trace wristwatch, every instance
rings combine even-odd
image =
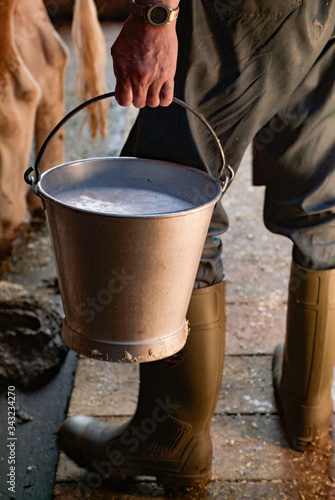
[[[130,12],[133,14],[142,18],[152,26],[158,28],[164,26],[172,21],[177,19],[179,12],[179,7],[174,9],[162,3],[158,3],[148,6],[144,6],[137,4],[134,0],[130,0]]]

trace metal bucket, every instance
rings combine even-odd
[[[32,185],[34,191],[42,200],[50,233],[64,311],[62,336],[66,345],[81,354],[106,361],[145,362],[165,358],[179,351],[185,345],[188,330],[185,318],[198,266],[214,207],[232,177],[230,167],[225,164],[221,145],[216,137],[223,160],[218,180],[196,169],[160,161],[123,157],[95,158],[71,162],[56,166],[40,175],[39,164],[48,143],[63,124],[84,107],[99,99],[114,96],[111,92],[81,104],[66,116],[49,135],[37,156],[34,168],[28,169],[25,175],[26,182]],[[192,208],[176,212],[145,215],[114,215],[69,206],[60,199],[64,191],[108,187],[145,189],[171,195],[192,204]],[[173,100],[195,113],[216,136],[204,118],[197,112],[181,101]]]

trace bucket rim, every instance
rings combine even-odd
[[[36,187],[40,197],[73,212],[79,212],[95,216],[112,218],[133,219],[150,219],[167,218],[187,215],[204,210],[217,203],[223,194],[222,187],[219,181],[212,176],[205,172],[196,168],[162,160],[149,159],[137,157],[123,156],[103,156],[105,157],[88,158],[71,161],[60,164],[50,168],[41,174],[40,180]],[[104,161],[113,159],[122,161],[127,160],[133,160],[146,162],[153,162],[176,167],[185,170],[190,171],[212,182],[217,187],[217,193],[212,199],[201,205],[173,212],[166,212],[150,214],[116,214],[100,211],[94,211],[79,207],[75,207],[63,202],[45,191],[42,185],[44,179],[54,171],[67,166],[80,163],[80,164],[93,161]]]

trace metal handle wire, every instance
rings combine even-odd
[[[41,160],[49,143],[59,130],[61,128],[76,114],[86,107],[101,100],[115,96],[115,91],[105,93],[90,99],[82,103],[67,114],[62,119],[49,134],[42,145],[37,155],[34,166],[30,166],[25,172],[24,177],[26,183],[32,186],[33,191],[38,195],[36,187],[41,177],[39,168]],[[173,102],[183,107],[194,114],[197,118],[201,120],[213,137],[215,143],[221,158],[221,165],[218,172],[218,178],[223,192],[227,189],[228,185],[233,179],[235,174],[232,168],[227,164],[221,143],[215,132],[204,116],[201,113],[191,106],[178,98],[173,98]]]

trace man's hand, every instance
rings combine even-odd
[[[178,43],[175,29],[176,21],[159,28],[154,28],[145,21],[131,14],[126,21],[117,39],[111,49],[116,80],[115,97],[120,106],[128,106],[132,104],[139,109],[147,105],[153,107],[160,106],[167,106],[172,103],[174,88],[174,79],[177,61]]]

